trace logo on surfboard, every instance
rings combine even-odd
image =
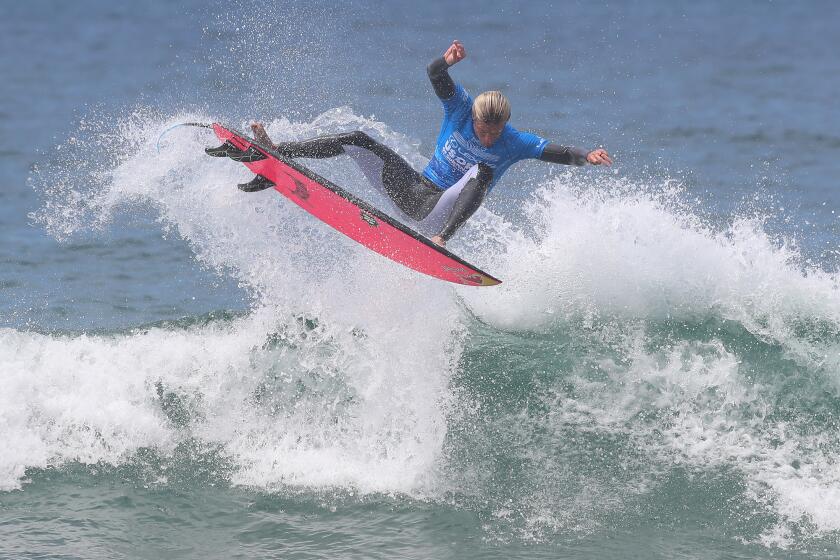
[[[295,189],[291,190],[290,194],[294,195],[303,200],[309,199],[309,192],[305,185],[296,178],[292,177],[292,179],[295,184]]]
[[[483,284],[483,278],[479,275],[474,273],[474,272],[462,267],[458,267],[448,266],[444,265],[442,268],[457,275],[464,280],[471,283],[478,284]]]
[[[377,227],[378,223],[375,217],[365,210],[361,210],[360,216],[362,220],[372,227]]]

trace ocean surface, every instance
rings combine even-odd
[[[0,41],[0,558],[470,558],[691,559],[838,558],[840,549],[840,113],[837,109],[840,4],[833,2],[313,2],[184,1],[176,3],[32,0],[3,3]],[[361,128],[391,146],[419,169],[431,155],[442,112],[424,70],[456,38],[469,54],[450,74],[472,92],[501,88],[513,102],[512,124],[562,143],[610,150],[613,168],[572,168],[531,161],[511,168],[449,248],[505,282],[497,288],[460,288],[414,273],[355,244],[269,191],[246,195],[234,187],[250,178],[245,167],[203,155],[215,138],[205,130],[168,127],[184,121],[220,121],[240,129],[259,119],[277,141]],[[346,157],[312,162],[312,168],[387,210]]]

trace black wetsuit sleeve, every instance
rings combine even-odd
[[[427,68],[427,72],[436,94],[440,99],[445,100],[452,98],[455,93],[455,83],[449,75],[448,70],[449,66],[442,56],[429,64]]]
[[[585,149],[569,146],[564,146],[554,143],[550,143],[544,150],[539,159],[543,161],[568,165],[576,165],[580,166],[587,163],[586,157],[588,153]]]

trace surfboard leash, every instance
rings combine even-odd
[[[179,123],[169,127],[162,132],[159,136],[156,143],[156,147],[157,153],[161,153],[160,144],[163,137],[168,133],[174,129],[180,127],[184,126],[188,126],[206,128],[212,128],[212,124],[203,123],[195,122],[188,122],[186,123]]]

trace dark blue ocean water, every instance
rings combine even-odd
[[[840,554],[840,255],[838,66],[840,7],[832,2],[653,2],[458,3],[197,2],[121,4],[35,1],[4,6],[0,27],[0,493],[0,558],[274,557],[544,558],[833,558]],[[571,145],[607,147],[617,163],[611,168],[565,168],[529,161],[512,168],[450,247],[506,282],[496,289],[469,290],[426,279],[368,252],[268,192],[246,196],[232,186],[249,178],[245,168],[202,155],[214,139],[199,129],[165,129],[181,121],[223,121],[239,128],[258,118],[278,140],[360,128],[386,142],[420,169],[433,149],[441,113],[424,68],[457,37],[469,54],[450,74],[472,92],[501,88],[513,102],[513,125]],[[313,168],[380,205],[351,163],[339,159],[313,162]]]

